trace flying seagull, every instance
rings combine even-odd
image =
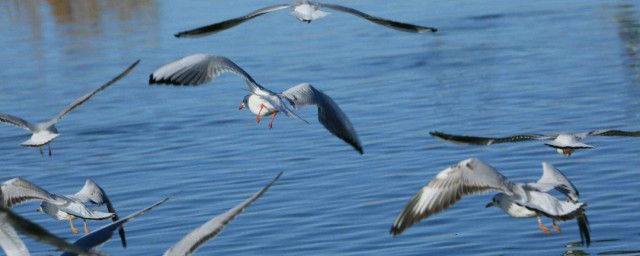
[[[248,199],[224,213],[219,215],[192,231],[184,237],[177,243],[165,252],[162,256],[182,256],[191,255],[196,252],[197,249],[205,243],[219,234],[227,224],[240,214],[250,205],[266,192],[280,177],[283,173],[281,172],[265,187]]]
[[[6,123],[26,130],[32,133],[31,138],[20,145],[30,147],[36,147],[40,148],[40,154],[43,155],[42,147],[49,144],[49,156],[52,155],[50,143],[60,135],[55,125],[57,122],[70,112],[87,101],[98,92],[105,89],[119,80],[129,73],[140,61],[139,59],[123,72],[105,84],[93,91],[77,99],[55,117],[49,121],[35,124],[29,122],[21,118],[7,114],[0,113],[0,122]]]
[[[69,219],[72,231],[77,232],[71,221],[76,218],[89,219],[100,219],[117,218],[113,206],[108,207],[111,212],[105,213],[91,210],[83,203],[77,200],[76,195],[66,196],[61,196],[53,194],[34,184],[26,180],[19,178],[14,178],[3,183],[0,187],[0,207],[11,208],[14,206],[31,201],[41,201],[46,202],[47,208],[57,209],[57,214],[55,218],[64,218],[63,220]],[[99,195],[88,193],[90,186],[86,186],[78,193],[81,198],[89,197],[93,200],[99,200],[98,197],[103,197]],[[122,234],[123,245],[125,244],[124,239],[124,231]],[[44,211],[42,204],[38,211]],[[97,193],[95,190],[91,193]],[[109,200],[104,198],[100,200]]]
[[[123,226],[131,220],[136,217],[164,203],[172,197],[174,196],[172,195],[168,197],[149,206],[130,215],[102,227],[84,236],[76,241],[73,245],[85,250],[93,252],[96,247],[100,246],[105,243],[112,238],[113,234],[116,230],[122,230]],[[64,256],[69,256],[76,255],[78,254],[70,252],[66,252],[61,255]]]
[[[399,22],[378,17],[367,14],[352,8],[339,5],[329,4],[325,4],[313,1],[305,0],[299,0],[292,4],[284,4],[271,6],[259,9],[246,15],[191,30],[180,32],[174,35],[179,38],[186,37],[200,37],[216,33],[228,29],[259,16],[275,11],[292,7],[293,11],[289,14],[304,22],[309,23],[314,20],[327,16],[329,13],[321,11],[320,8],[324,7],[338,11],[348,13],[386,27],[402,31],[414,33],[424,33],[437,32],[436,28],[420,26]]]
[[[551,135],[529,134],[525,134],[499,138],[483,137],[479,137],[459,135],[448,134],[436,131],[429,133],[435,137],[447,141],[460,144],[479,145],[489,145],[502,143],[523,141],[532,140],[552,140],[544,144],[550,147],[555,148],[558,153],[567,156],[571,156],[574,151],[578,149],[590,149],[595,147],[582,142],[583,139],[589,136],[619,136],[636,137],[640,136],[640,131],[631,132],[618,130],[595,130],[590,132],[578,133],[563,133]]]
[[[393,236],[399,235],[405,230],[421,220],[447,209],[466,195],[494,191],[499,192],[486,207],[496,206],[512,217],[517,218],[537,218],[539,227],[544,233],[549,234],[551,230],[542,224],[541,215],[552,219],[554,231],[562,231],[554,222],[577,219],[582,243],[588,246],[590,242],[589,222],[585,213],[586,204],[578,201],[578,191],[568,179],[557,169],[550,164],[543,162],[543,175],[537,182],[528,184],[511,182],[491,166],[478,159],[470,158],[447,168],[439,173],[411,199],[407,205],[397,217],[390,231]],[[567,200],[562,200],[550,194],[550,190],[556,190],[565,196]]]
[[[99,220],[112,219],[114,222],[120,220],[112,204],[104,190],[100,186],[90,179],[88,179],[82,189],[75,194],[71,195],[56,196],[73,203],[73,205],[77,205],[83,214],[81,215],[76,214],[75,211],[69,211],[69,207],[49,202],[50,201],[43,201],[37,211],[42,212],[57,220],[69,221],[72,232],[77,234],[78,230],[73,225],[73,220],[79,217],[83,221],[85,233],[90,233],[85,220]],[[87,207],[81,207],[89,203],[96,206],[106,205],[108,213],[92,210]],[[119,233],[123,247],[126,247],[126,241],[124,229],[120,227]]]
[[[155,71],[150,75],[149,84],[195,85],[201,85],[211,81],[216,77],[226,72],[231,72],[244,79],[248,85],[250,94],[245,96],[240,109],[247,108],[256,115],[256,121],[260,123],[261,117],[272,116],[268,128],[272,128],[273,122],[278,112],[282,112],[289,117],[301,120],[308,123],[289,108],[288,104],[297,109],[307,105],[316,105],[318,109],[318,120],[330,132],[350,145],[362,155],[363,151],[360,141],[354,128],[350,121],[337,104],[326,94],[307,83],[300,84],[280,93],[273,92],[261,86],[245,71],[229,59],[221,56],[199,54],[195,54],[165,65]]]
[[[17,230],[35,240],[55,247],[61,250],[73,252],[77,254],[88,255],[101,255],[100,253],[94,252],[91,253],[76,246],[68,243],[63,239],[52,234],[40,226],[14,213],[7,208],[0,206],[0,246],[4,251],[7,256],[29,256],[30,252],[24,243],[15,231]]]

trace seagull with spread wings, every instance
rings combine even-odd
[[[486,207],[496,206],[513,218],[537,218],[539,227],[544,233],[549,234],[551,230],[542,224],[541,215],[552,219],[554,231],[561,232],[555,221],[577,220],[581,239],[583,244],[590,245],[590,233],[589,222],[585,213],[587,204],[578,201],[579,192],[572,183],[557,169],[550,164],[543,162],[543,175],[537,182],[528,184],[512,182],[505,177],[492,167],[479,159],[471,158],[449,167],[439,173],[413,197],[397,217],[392,226],[390,232],[394,236],[400,235],[404,231],[421,220],[436,214],[450,207],[466,195],[494,191],[499,192]],[[550,190],[556,190],[567,198],[566,201],[550,194]]]
[[[326,16],[330,14],[319,9],[323,7],[350,14],[363,18],[377,24],[400,31],[415,33],[426,33],[437,32],[436,28],[415,25],[391,20],[370,15],[349,7],[332,4],[325,4],[314,1],[304,0],[298,0],[292,4],[284,4],[271,6],[259,9],[243,16],[205,26],[190,30],[177,33],[175,37],[181,38],[188,37],[200,37],[220,32],[238,25],[244,22],[265,14],[275,11],[288,8],[294,9],[290,14],[303,22],[309,22]]]
[[[68,211],[69,207],[49,202],[50,201],[43,201],[37,211],[42,212],[57,220],[69,221],[72,232],[77,234],[78,230],[73,225],[73,220],[79,218],[83,221],[85,233],[90,233],[87,224],[86,220],[99,220],[112,219],[113,222],[120,220],[113,205],[104,190],[92,180],[88,179],[82,189],[75,194],[58,196],[57,197],[71,202],[75,205],[82,206],[89,204],[96,206],[106,205],[108,213],[89,209],[89,207],[79,207],[82,211],[82,216],[75,213],[79,211]],[[126,241],[124,229],[120,227],[119,233],[123,247],[126,247]]]
[[[270,129],[277,113],[281,112],[289,117],[308,122],[296,114],[287,104],[297,109],[307,105],[316,105],[318,110],[318,120],[330,132],[350,145],[362,155],[363,149],[355,129],[346,115],[338,105],[326,94],[307,83],[300,84],[280,93],[276,93],[260,85],[245,71],[226,57],[201,54],[194,54],[160,67],[150,75],[149,84],[194,85],[201,85],[209,82],[223,73],[230,72],[244,79],[249,88],[250,93],[244,97],[240,109],[247,108],[256,115],[256,121],[260,123],[261,117],[271,116]]]
[[[506,137],[499,137],[495,138],[489,137],[480,137],[448,134],[436,131],[429,133],[433,136],[440,139],[454,143],[473,145],[490,145],[502,143],[535,140],[552,140],[544,144],[550,147],[555,148],[558,153],[567,156],[571,156],[574,151],[578,149],[590,149],[595,147],[582,142],[583,139],[590,136],[615,136],[640,137],[640,131],[633,131],[633,132],[617,130],[596,130],[582,133],[563,133],[551,135],[531,134],[524,134]]]
[[[120,74],[105,84],[91,92],[77,99],[55,117],[48,121],[35,124],[18,117],[3,113],[0,113],[0,122],[12,125],[26,130],[32,133],[30,139],[20,144],[23,146],[30,147],[36,147],[40,148],[40,154],[43,155],[42,147],[49,144],[49,156],[53,155],[52,154],[50,143],[60,135],[55,125],[61,119],[73,110],[87,101],[98,92],[105,89],[125,76],[138,64],[140,60],[138,60]]]

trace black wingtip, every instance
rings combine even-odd
[[[389,232],[392,236],[393,237],[395,237],[401,234],[402,233],[402,229],[401,231],[397,226],[392,226]]]
[[[590,231],[590,224],[586,214],[577,217],[577,220],[579,228],[581,239],[582,244],[587,246],[585,247],[589,247],[591,242]]]
[[[175,36],[173,37],[180,38],[181,38],[181,33],[177,33],[173,35]]]
[[[435,33],[436,32],[439,30],[436,28],[431,28],[431,32]]]
[[[360,146],[359,146],[355,148],[360,154],[361,155],[365,154],[364,153],[363,148]]]

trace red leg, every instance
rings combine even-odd
[[[261,111],[263,110],[264,106],[264,104],[261,104],[260,107],[260,109],[257,115],[256,119],[257,123],[260,123],[260,119]]]
[[[269,128],[271,129],[273,124],[273,122],[276,116],[277,112],[275,112],[272,114],[272,118],[269,124]]]

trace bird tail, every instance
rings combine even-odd
[[[579,228],[581,239],[582,244],[587,246],[588,247],[589,246],[591,242],[590,231],[590,224],[586,214],[583,214],[577,217],[577,221]]]

